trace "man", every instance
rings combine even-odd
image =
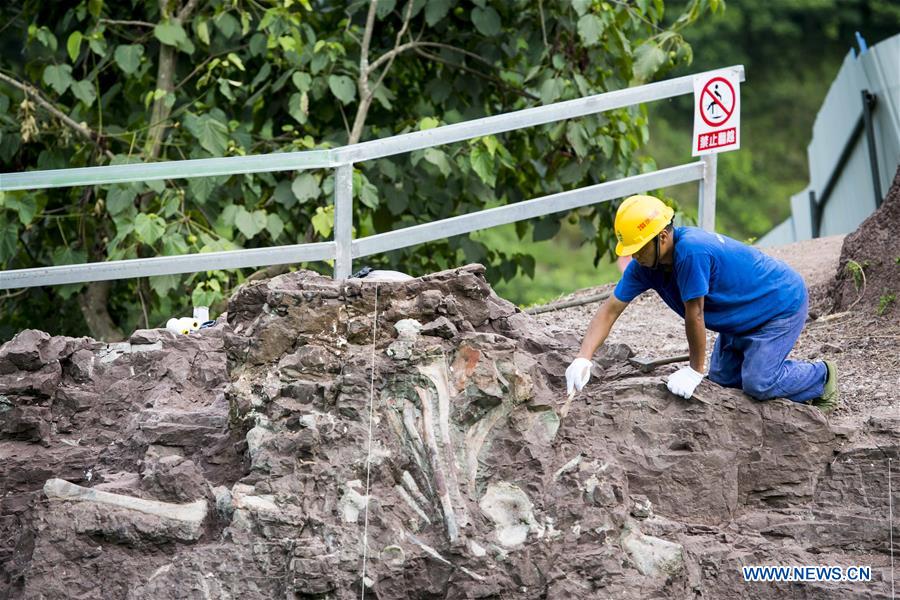
[[[653,196],[638,195],[627,198],[619,207],[615,220],[616,254],[633,257],[610,298],[600,308],[589,325],[579,353],[566,372],[568,393],[582,389],[589,379],[592,355],[607,337],[612,326],[629,302],[646,290],[654,289],[668,306],[685,319],[685,330],[690,352],[690,365],[678,370],[667,379],[669,391],[689,399],[704,376],[707,328],[719,333],[711,356],[708,379],[726,387],[739,388],[759,401],[782,396],[798,403],[810,403],[829,413],[838,403],[837,372],[832,361],[812,362],[786,360],[807,319],[808,297],[804,280],[787,265],[731,238],[692,227],[672,227],[673,210]]]

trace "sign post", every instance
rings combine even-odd
[[[692,156],[701,156],[704,164],[704,175],[700,188],[700,197],[698,209],[698,225],[708,231],[715,231],[717,152],[740,149],[740,78],[733,70],[720,70],[697,75],[693,77],[694,99],[694,127],[692,141]]]
[[[731,71],[719,71],[694,76],[694,125],[692,145],[692,156],[702,156],[740,148],[740,83],[736,74]]]

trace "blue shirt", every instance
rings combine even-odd
[[[627,303],[648,289],[654,289],[666,304],[683,318],[685,314],[684,302],[704,296],[704,316],[706,328],[731,335],[746,333],[777,317],[791,315],[799,309],[806,296],[805,283],[799,274],[781,261],[766,255],[757,249],[723,235],[692,227],[676,227],[674,231],[674,270],[649,269],[632,260],[628,265],[614,292],[615,298]]]

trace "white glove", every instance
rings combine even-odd
[[[567,393],[571,395],[576,388],[579,392],[587,384],[590,378],[590,371],[592,366],[592,362],[584,358],[576,358],[569,366],[566,371]]]
[[[181,332],[187,334],[199,330],[200,324],[199,320],[195,318],[191,317],[184,317],[179,320],[179,325],[181,329]]]
[[[198,330],[200,325],[199,321],[191,317],[174,318],[174,317],[167,321],[166,328],[169,331],[179,334],[187,334]]]
[[[670,375],[667,381],[667,387],[672,393],[687,399],[691,397],[694,391],[705,375],[696,371],[689,366],[682,368]]]

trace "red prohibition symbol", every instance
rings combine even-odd
[[[727,79],[720,77],[715,77],[706,83],[700,96],[700,113],[701,117],[706,124],[712,127],[716,127],[725,123],[733,113],[735,107],[736,99],[734,88]],[[729,108],[723,103],[721,95],[709,88],[714,84],[714,83],[722,82],[729,90],[731,94],[731,107]],[[707,117],[704,109],[704,105],[713,108],[717,105],[724,114],[723,118],[714,120]]]

